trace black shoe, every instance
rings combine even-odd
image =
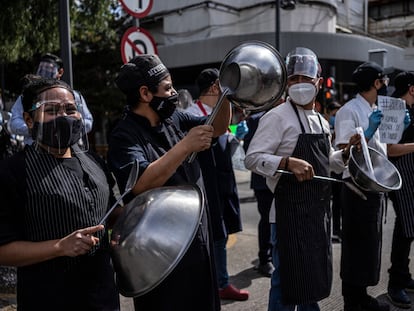
[[[414,281],[412,278],[406,286],[405,289],[407,292],[414,292]]]
[[[344,304],[344,310],[342,311],[365,311],[358,305],[350,305]]]
[[[377,299],[370,296],[366,296],[361,302],[360,305],[364,311],[388,311],[390,310],[390,306],[388,304],[381,302]]]
[[[256,268],[257,271],[262,275],[267,277],[271,277],[272,274],[274,270],[274,267],[272,263],[270,262],[268,262],[264,264],[259,264]]]
[[[405,290],[403,289],[388,288],[387,296],[393,305],[394,305],[398,307],[406,309],[410,309],[411,307],[411,301]]]

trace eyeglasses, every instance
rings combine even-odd
[[[78,111],[78,107],[76,103],[74,102],[63,102],[54,100],[50,100],[48,101],[40,101],[34,104],[32,107],[31,111],[37,110],[38,108],[42,107],[42,111],[46,114],[52,116],[56,116],[60,114],[73,115],[77,113]]]

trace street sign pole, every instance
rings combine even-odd
[[[60,37],[61,57],[63,61],[65,74],[63,75],[62,80],[69,84],[73,88],[72,63],[71,45],[70,30],[70,21],[69,0],[59,0],[59,25]]]

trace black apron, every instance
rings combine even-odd
[[[343,202],[342,217],[342,233],[341,256],[341,270],[340,274],[343,282],[360,287],[373,286],[378,284],[380,273],[381,258],[382,236],[382,225],[383,205],[384,201],[382,193],[370,192],[363,191],[368,200],[363,200],[356,194],[347,187],[342,187],[342,192],[341,201]],[[351,177],[347,181],[352,182]]]
[[[294,175],[282,175],[275,189],[277,239],[280,261],[280,274],[283,303],[296,305],[318,301],[329,296],[332,283],[332,252],[330,240],[330,200],[331,190],[328,182],[312,180],[299,183]],[[308,161],[312,165],[316,175],[329,176],[329,157],[330,147],[328,134],[323,132],[321,117],[318,115],[322,130],[322,134],[306,134],[296,107],[292,105],[300,124],[302,132],[299,136],[298,141],[292,156]]]

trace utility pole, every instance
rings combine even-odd
[[[63,61],[64,67],[64,74],[62,80],[69,84],[72,88],[73,86],[72,61],[71,45],[70,26],[70,19],[69,0],[59,0],[59,29],[60,37],[61,57]]]

